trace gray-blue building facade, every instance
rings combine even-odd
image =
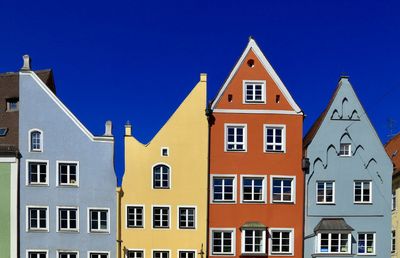
[[[106,133],[102,136],[95,136],[91,134],[34,72],[30,70],[28,57],[25,57],[25,64],[20,73],[19,85],[20,89],[19,104],[19,147],[21,155],[20,164],[20,230],[19,256],[30,258],[86,258],[111,258],[116,257],[116,188],[117,182],[113,164],[114,154],[114,140],[111,130],[111,122],[106,122]]]
[[[380,258],[390,258],[391,224],[391,197],[392,163],[387,155],[381,142],[347,77],[342,77],[326,109],[311,128],[304,140],[305,169],[305,204],[304,257],[359,257],[369,255]]]

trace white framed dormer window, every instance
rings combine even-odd
[[[334,204],[335,202],[335,182],[333,181],[317,181],[316,184],[316,203],[319,204]]]
[[[354,203],[357,204],[371,204],[372,202],[372,181],[354,181]]]
[[[232,203],[236,202],[236,176],[234,175],[213,175],[211,176],[212,184],[211,190],[212,202],[215,203]]]
[[[269,241],[269,254],[272,255],[293,255],[294,253],[294,229],[290,228],[270,228],[269,231],[270,236]]]
[[[75,161],[57,161],[57,185],[60,186],[79,186],[79,162]]]
[[[62,232],[62,231],[73,232],[79,232],[79,209],[76,207],[57,207],[58,220],[57,223],[57,231]]]
[[[144,258],[144,250],[127,250],[127,253],[126,258]]]
[[[49,219],[48,206],[27,206],[26,209],[26,231],[49,231]]]
[[[152,221],[153,228],[158,229],[166,229],[170,228],[170,207],[168,206],[154,206],[152,207],[152,211],[153,223]]]
[[[271,176],[271,202],[274,203],[294,203],[295,201],[295,177],[287,176]]]
[[[171,175],[171,169],[168,165],[164,164],[158,164],[154,166],[153,166],[152,170],[153,184],[153,189],[170,189],[171,185],[170,183],[171,179],[170,173]]]
[[[196,207],[192,206],[179,206],[178,209],[178,228],[181,229],[195,229],[196,227]]]
[[[271,125],[265,124],[264,127],[264,152],[285,152],[286,150],[286,126],[284,125]]]
[[[234,228],[212,228],[210,229],[211,237],[210,246],[211,254],[213,255],[234,256],[235,254],[235,234],[236,232]]]
[[[48,160],[26,160],[26,185],[39,186],[45,185],[49,185],[48,176],[49,173]]]
[[[347,233],[335,232],[328,232],[326,233],[318,233],[317,238],[317,253],[330,254],[350,254],[351,252],[351,234],[346,232]]]
[[[31,129],[29,132],[29,148],[30,152],[42,152],[43,150],[43,133],[41,130],[37,129]]]
[[[225,151],[234,152],[245,152],[247,149],[247,125],[245,124],[225,124]]]
[[[88,208],[88,228],[90,233],[109,233],[110,231],[110,217],[109,213],[110,213],[108,208]]]
[[[258,176],[242,175],[241,178],[241,202],[244,203],[265,203],[266,199],[266,180],[267,180],[265,176]]]
[[[374,233],[358,233],[358,237],[357,252],[358,255],[375,255],[375,238],[376,234]]]
[[[29,258],[48,258],[48,250],[27,250],[26,253],[26,257]]]
[[[266,103],[266,82],[264,81],[258,81],[246,80],[244,81],[243,82],[243,103],[246,104],[255,104]]]
[[[241,250],[242,254],[265,254],[266,252],[266,229],[247,228],[242,230],[241,242]]]
[[[110,258],[110,256],[109,252],[94,251],[90,251],[89,254],[89,258]]]
[[[77,255],[79,255],[77,251],[59,251],[56,253],[58,253],[57,257],[60,258],[79,258],[79,256]]]
[[[144,228],[144,217],[145,219],[144,212],[144,205],[127,205],[126,208],[126,215],[127,213],[126,224],[127,228]]]
[[[152,258],[170,258],[170,251],[168,250],[153,250],[152,254]]]
[[[350,157],[352,155],[351,150],[351,144],[349,143],[340,143],[340,145],[339,156],[346,157]]]
[[[178,250],[178,258],[196,258],[196,250]]]

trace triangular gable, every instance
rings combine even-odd
[[[261,62],[263,66],[284,96],[292,108],[296,113],[301,113],[302,115],[302,111],[294,100],[289,92],[271,65],[268,61],[263,53],[253,38],[250,38],[247,46],[241,56],[239,60],[229,75],[223,86],[221,88],[211,105],[211,108],[213,111],[220,100],[223,94],[234,77],[248,54],[252,50]]]

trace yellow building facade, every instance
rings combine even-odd
[[[400,234],[400,216],[399,212],[400,202],[399,198],[395,198],[400,196],[400,174],[398,173],[394,173],[393,177],[392,186],[393,195],[392,202],[392,252],[392,256],[390,257],[396,258],[400,258],[400,239],[398,234]]]
[[[198,83],[167,122],[148,144],[142,144],[132,136],[132,129],[130,125],[125,126],[125,172],[119,194],[119,217],[118,248],[119,258],[199,258],[206,257],[207,235],[207,219],[208,145],[208,122],[205,114],[206,104],[206,74],[201,74]]]

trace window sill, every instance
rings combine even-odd
[[[57,185],[57,187],[62,188],[79,188],[79,185],[73,184],[67,185],[69,184],[61,184],[63,185],[59,184],[61,185]]]
[[[267,254],[265,253],[243,253],[239,256],[242,257],[267,257]]]
[[[318,202],[315,204],[320,205],[336,205],[336,203],[318,203]]]
[[[27,232],[30,233],[48,233],[49,231],[49,229],[28,229]]]
[[[212,253],[211,256],[235,256],[235,254],[231,253]]]
[[[293,201],[273,201],[270,203],[275,204],[295,204],[295,202]]]
[[[79,230],[75,229],[67,230],[69,229],[60,229],[56,232],[59,233],[71,233],[75,234],[79,233]]]
[[[266,201],[254,201],[246,200],[242,200],[241,204],[266,204]]]
[[[25,186],[30,187],[49,187],[49,184],[28,184]]]
[[[320,253],[316,254],[312,254],[312,257],[352,257],[355,255],[353,254],[348,254],[332,253]]]
[[[371,205],[374,203],[370,202],[353,202],[354,205]]]
[[[89,233],[94,234],[110,234],[110,232],[108,231],[89,231]]]
[[[276,151],[270,150],[264,150],[265,155],[266,154],[271,154],[269,153],[273,154],[277,153],[280,154],[285,153],[285,150]]]

